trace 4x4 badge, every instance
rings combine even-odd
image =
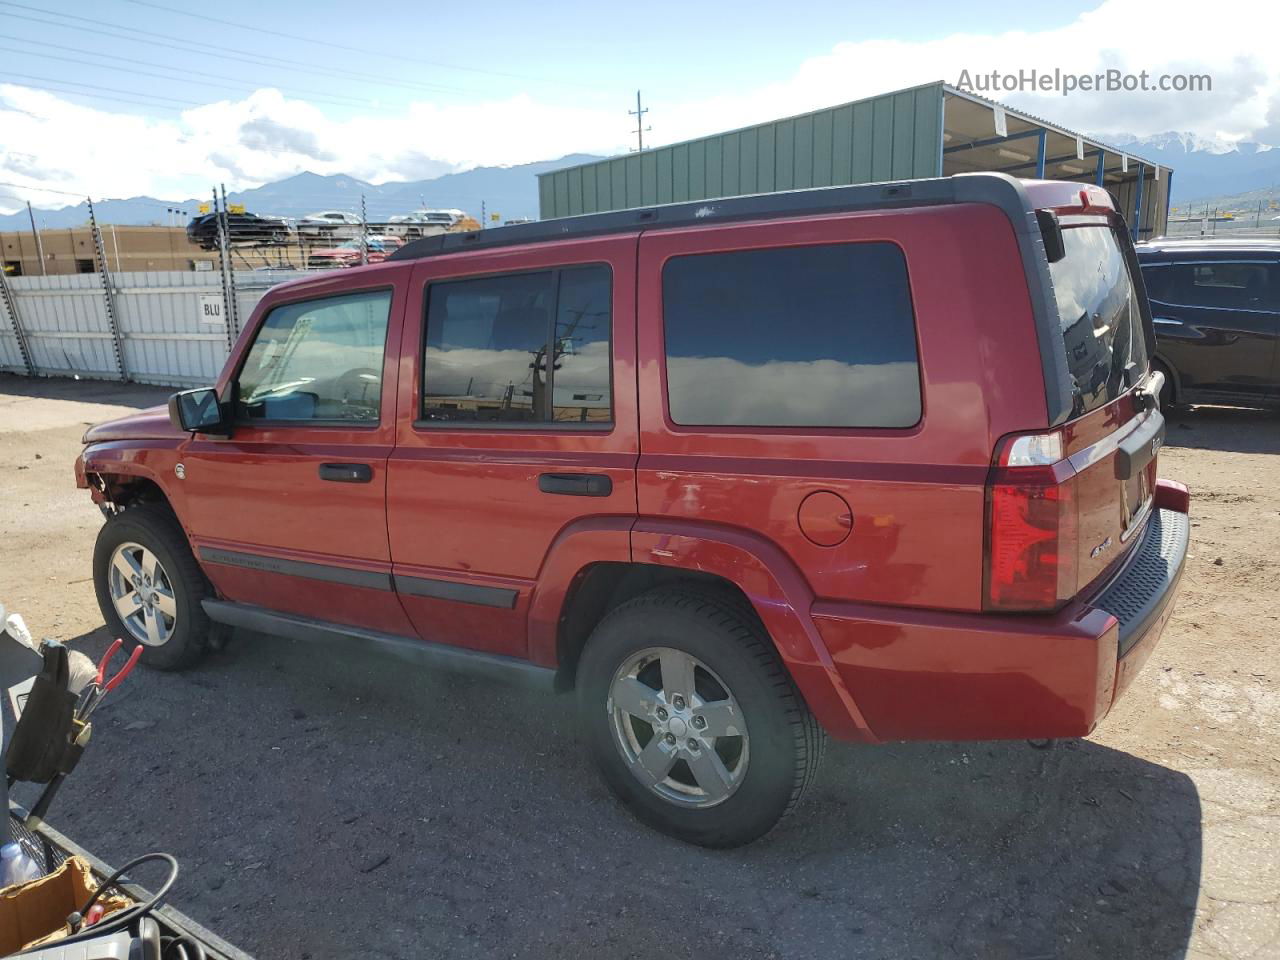
[[[1096,559],[1112,546],[1112,537],[1107,537],[1104,541],[1092,549],[1090,555],[1091,559]]]

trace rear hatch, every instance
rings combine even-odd
[[[1074,418],[1067,424],[1065,452],[1075,468],[1078,527],[1078,583],[1083,591],[1131,547],[1152,505],[1158,448],[1163,441],[1163,419],[1155,406],[1149,383],[1149,347],[1141,300],[1144,295],[1131,274],[1130,240],[1119,225],[1084,222],[1073,224],[1065,218],[1061,225],[1065,256],[1050,265],[1068,369],[1075,398]]]
[[[1164,421],[1156,405],[1159,374],[1150,375],[1151,322],[1130,239],[1118,217],[1109,211],[1072,214],[1041,211],[1040,218],[1058,317],[1054,339],[1059,339],[1071,393],[1071,409],[1065,420],[1047,431],[1004,437],[997,449],[988,490],[988,558],[986,604],[989,610],[1050,610],[1097,586],[1138,541],[1152,507],[1157,455],[1164,436]]]

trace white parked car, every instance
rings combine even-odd
[[[361,221],[360,215],[346,211],[320,211],[306,216],[299,221],[297,229],[299,235],[306,237],[329,237],[349,239],[358,237]]]
[[[420,208],[406,215],[396,215],[389,218],[386,225],[386,232],[409,239],[435,235],[445,232],[468,216],[464,211],[457,209],[438,209]]]

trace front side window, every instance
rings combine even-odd
[[[429,289],[423,367],[422,419],[436,422],[568,422],[609,423],[612,417],[610,380],[611,272],[605,265],[592,265],[531,273],[503,275],[432,283]]]
[[[670,419],[682,425],[906,428],[920,421],[922,407],[915,324],[904,256],[896,245],[880,241],[689,255],[669,259],[663,270],[663,310]]]
[[[336,421],[375,424],[379,421],[384,349],[392,295],[390,291],[376,291],[282,305],[271,310],[259,329],[238,379],[236,401],[237,418],[248,420],[291,421]]]

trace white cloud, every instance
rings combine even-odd
[[[43,184],[102,197],[144,193],[177,199],[204,192],[207,184],[224,180],[230,188],[250,187],[304,170],[347,173],[366,180],[414,179],[443,172],[438,160],[455,168],[546,159],[577,151],[612,153],[626,148],[626,118],[621,109],[549,104],[526,94],[480,104],[413,103],[400,114],[334,119],[318,106],[264,88],[239,101],[220,101],[186,111],[171,119],[147,119],[73,104],[56,95],[0,84],[0,180]],[[1277,139],[1280,111],[1280,63],[1273,50],[1280,20],[1274,0],[1218,0],[1207,8],[1200,0],[1173,0],[1156,6],[1145,0],[1107,0],[1067,25],[1035,32],[1012,30],[959,34],[921,42],[878,39],[837,43],[829,52],[802,62],[788,81],[755,89],[741,87],[709,100],[652,103],[655,143],[671,142],[937,79],[955,82],[962,71],[1009,73],[1032,68],[1089,74],[1112,67],[1128,72],[1211,74],[1212,93],[1052,94],[1000,94],[999,99],[1073,129],[1099,133],[1189,131],[1203,137]],[[49,206],[50,195],[5,188]]]

